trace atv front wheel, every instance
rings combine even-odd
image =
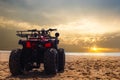
[[[49,49],[44,53],[44,69],[46,74],[56,74],[57,72],[57,50],[53,48]]]
[[[9,61],[9,67],[10,71],[12,74],[14,76],[22,74],[22,71],[20,61],[20,56],[22,52],[22,50],[20,49],[16,49],[18,50],[12,50],[10,54]]]

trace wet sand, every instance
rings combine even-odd
[[[120,80],[120,57],[113,57],[97,56],[73,56],[67,55],[66,58],[65,72],[63,73],[59,73],[56,75],[46,75],[44,72],[43,68],[42,66],[39,70],[35,70],[28,73],[24,75],[19,75],[15,77],[11,76],[11,72],[10,74],[8,64],[8,59],[6,59],[0,58],[3,60],[0,60],[0,80]],[[3,56],[4,55],[0,56],[3,57]],[[8,58],[8,57],[9,56],[5,57]]]

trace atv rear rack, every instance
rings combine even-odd
[[[16,35],[23,38],[27,38],[27,40],[30,35],[30,37],[42,35],[42,33],[43,31],[47,34],[44,35],[50,35],[50,32],[55,31],[57,31],[57,29],[51,29],[51,28],[47,30],[42,29],[44,30],[40,30],[35,29],[24,31],[15,31],[18,33]]]

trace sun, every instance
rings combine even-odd
[[[92,48],[93,51],[97,51],[97,48],[95,47]]]
[[[91,47],[90,51],[93,52],[99,52],[99,48],[98,48],[94,46],[95,47]]]

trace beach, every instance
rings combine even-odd
[[[7,57],[5,55],[1,55],[3,56],[0,56],[1,57],[3,57],[5,56],[6,59],[3,60],[2,58],[0,60],[0,80],[120,80],[120,56],[84,56],[70,55],[66,55],[66,60],[65,69],[64,73],[57,73],[57,75],[47,75],[44,73],[44,69],[43,67],[44,65],[42,64],[40,69],[36,70],[34,70],[28,73],[23,75],[19,75],[15,77],[11,76],[11,74],[9,70],[8,62],[8,57],[9,57],[7,54]]]

